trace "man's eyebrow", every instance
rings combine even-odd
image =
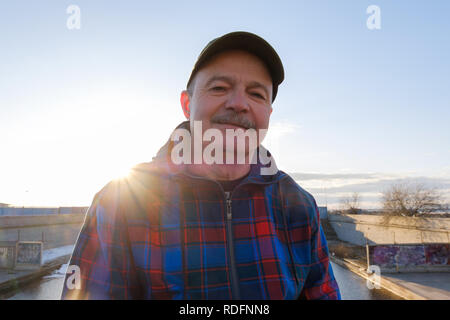
[[[230,84],[233,84],[234,82],[231,77],[226,76],[216,75],[214,76],[213,76],[206,82],[205,87],[209,87],[208,86],[215,81],[223,81]]]

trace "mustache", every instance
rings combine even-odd
[[[227,114],[219,115],[215,115],[211,118],[211,122],[213,123],[224,124],[230,124],[242,127],[246,129],[255,129],[256,131],[256,124],[252,121],[236,113],[229,113]]]

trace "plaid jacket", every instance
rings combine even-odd
[[[340,299],[340,293],[329,261],[327,244],[320,222],[318,209],[314,198],[285,173],[280,171],[273,175],[260,175],[261,163],[252,165],[249,175],[229,194],[224,192],[220,184],[215,181],[189,175],[181,166],[172,165],[169,156],[171,145],[169,141],[153,162],[136,166],[128,178],[111,182],[98,193],[87,213],[69,264],[80,267],[80,288],[69,289],[66,283],[73,282],[74,277],[68,273],[61,299]]]

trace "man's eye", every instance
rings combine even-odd
[[[216,91],[224,91],[225,89],[225,87],[217,86],[212,88],[211,89],[211,90]]]
[[[264,96],[263,96],[260,94],[256,92],[255,92],[251,93],[251,94],[256,97],[261,99],[265,99]]]

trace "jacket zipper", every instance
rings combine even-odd
[[[191,178],[201,180],[209,181],[213,182],[219,186],[225,195],[225,199],[227,220],[227,234],[229,251],[231,283],[232,299],[240,300],[240,295],[239,282],[237,276],[237,272],[235,260],[234,247],[233,243],[232,220],[232,199],[231,201],[232,192],[225,192],[222,187],[218,182],[208,178],[192,176],[192,175],[184,173],[180,174]],[[242,185],[247,184],[242,182],[234,188],[233,192]],[[265,183],[257,183],[262,185],[265,184],[270,184],[275,182],[269,182]]]
[[[238,300],[240,299],[239,280],[238,282],[235,258],[233,240],[232,217],[232,207],[231,192],[225,192],[226,199],[227,227],[227,236],[229,245],[231,276],[231,284],[232,298]]]

